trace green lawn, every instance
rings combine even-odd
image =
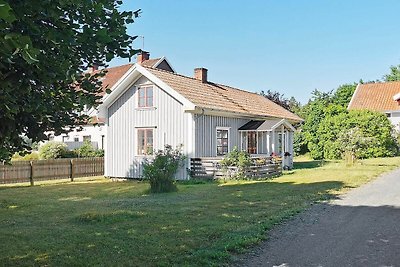
[[[308,207],[310,203],[328,198],[370,180],[379,174],[400,165],[400,158],[364,160],[351,167],[347,167],[341,162],[302,161],[295,164],[296,170],[287,172],[281,177],[267,181],[191,184],[179,184],[179,192],[167,194],[149,195],[145,193],[149,184],[142,182],[111,182],[102,178],[89,182],[54,184],[31,187],[0,187],[0,265],[9,266],[45,265],[56,266],[86,266],[101,265],[105,266],[126,265],[150,266],[187,265],[193,266],[218,265],[228,262],[232,254],[238,253],[266,238],[266,231],[274,225]]]

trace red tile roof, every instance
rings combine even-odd
[[[111,89],[114,84],[129,70],[129,68],[133,66],[135,64],[126,64],[124,65],[107,68],[107,73],[102,78],[102,84],[103,90],[102,95],[106,94],[105,93],[106,88]],[[146,60],[141,63],[142,66],[149,67],[154,67],[154,65],[162,58],[155,58],[157,59],[152,59]]]
[[[391,111],[400,110],[400,107],[394,99],[393,101],[393,96],[400,92],[400,80],[395,82],[375,83],[359,84],[356,90],[348,107],[349,110],[360,109],[365,109],[382,112],[387,111]]]
[[[154,68],[144,67],[149,71],[187,99],[198,107],[223,111],[247,114],[249,115],[282,118],[288,119],[292,121],[303,121],[300,117],[293,113],[278,105],[261,95],[224,85],[210,82],[203,83],[202,81],[189,77],[166,71]]]

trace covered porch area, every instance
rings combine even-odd
[[[241,142],[240,143],[240,149],[247,152],[252,155],[264,155],[281,157],[282,161],[282,168],[293,168],[293,136],[295,129],[286,119],[271,119],[269,120],[260,120],[262,121],[254,120],[250,121],[239,128]]]

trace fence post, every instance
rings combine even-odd
[[[34,179],[34,174],[33,161],[30,161],[30,185],[33,186],[34,186],[34,181],[33,177]]]
[[[73,169],[74,171],[73,163],[73,159],[71,159],[70,162],[70,178],[72,183],[74,180],[74,176]]]

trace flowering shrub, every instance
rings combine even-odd
[[[174,149],[169,145],[166,145],[164,150],[159,150],[154,152],[154,159],[148,161],[144,163],[143,175],[145,179],[149,180],[150,184],[150,192],[154,193],[169,192],[177,191],[174,176],[179,168],[182,167],[184,159],[187,158],[182,154],[181,146]]]

